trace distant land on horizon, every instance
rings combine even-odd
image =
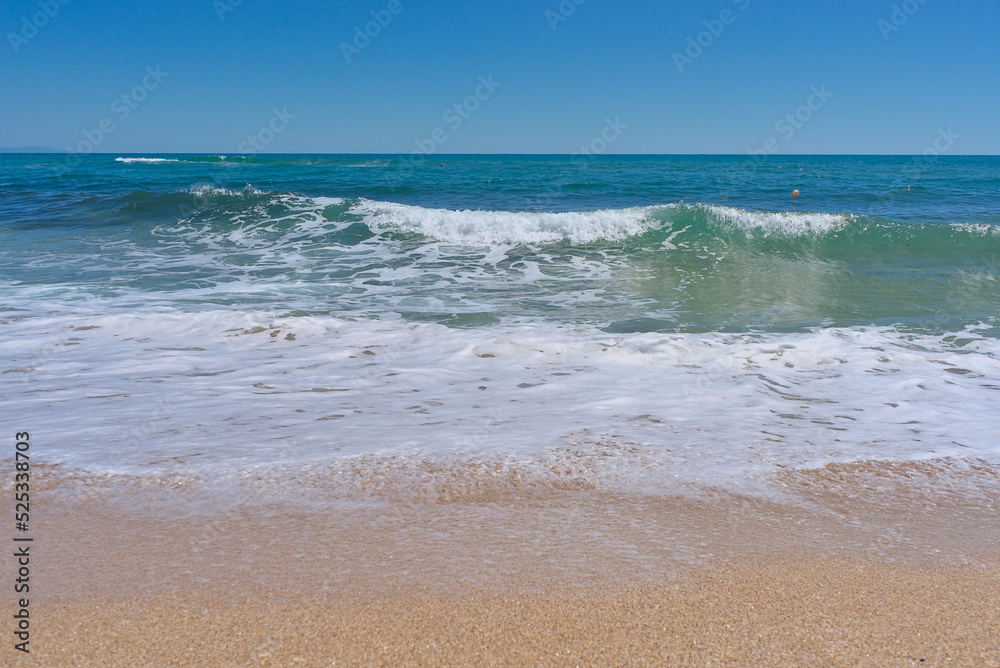
[[[46,147],[0,147],[0,153],[64,153],[67,151],[54,149]]]

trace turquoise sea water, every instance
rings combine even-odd
[[[143,304],[200,309],[218,306],[286,310],[311,314],[387,316],[452,324],[547,321],[589,324],[610,331],[797,331],[818,326],[887,324],[937,331],[981,323],[996,333],[998,257],[1000,253],[1000,162],[996,158],[776,157],[760,163],[744,157],[564,157],[448,156],[414,165],[404,156],[283,156],[275,157],[163,156],[164,163],[94,155],[74,165],[62,156],[7,156],[0,163],[0,216],[7,316],[69,309],[89,299],[99,300],[103,311]]]
[[[651,450],[641,476],[657,485],[670,476],[742,479],[768,469],[746,449],[768,447],[771,461],[799,467],[859,458],[993,457],[1000,449],[1000,424],[992,414],[1000,385],[1000,157],[745,156],[325,156],[95,155],[78,158],[33,154],[0,156],[0,350],[8,405],[49,425],[54,457],[77,466],[119,471],[198,452],[199,460],[233,470],[268,458],[325,465],[366,456],[539,462],[613,434]]]

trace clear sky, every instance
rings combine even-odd
[[[612,153],[745,153],[753,149],[779,153],[921,153],[936,146],[949,154],[1000,153],[1000,3],[990,0],[710,0],[701,1],[519,0],[486,1],[406,0],[309,1],[243,0],[0,0],[0,146],[82,147],[112,153],[200,152],[235,153],[254,145],[267,152],[411,152],[421,146],[434,153],[571,153],[584,145]]]

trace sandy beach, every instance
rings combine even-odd
[[[999,2],[766,2],[409,2],[143,2],[5,1],[4,123],[0,123],[0,393],[6,548],[1,549],[0,667],[567,666],[926,667],[1000,668],[1000,170]]]
[[[1000,661],[1000,524],[988,498],[996,474],[945,463],[901,466],[870,463],[790,474],[783,483],[797,495],[795,504],[724,494],[646,496],[611,490],[485,484],[450,472],[453,489],[399,486],[319,504],[330,488],[312,488],[300,504],[243,496],[237,502],[195,485],[167,485],[161,481],[86,480],[53,469],[42,477],[34,560],[32,653],[12,660],[55,665],[758,665],[992,665]]]
[[[307,593],[221,596],[126,594],[108,599],[60,602],[46,610],[36,659],[50,665],[596,665],[827,665],[839,666],[995,665],[1000,658],[1000,638],[997,633],[1000,581],[995,568],[941,567],[930,569],[860,560],[772,560],[721,565],[680,574],[676,579],[644,585],[567,588],[555,582],[543,591],[500,594],[491,590],[454,597],[426,591],[319,600]]]

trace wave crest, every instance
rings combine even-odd
[[[755,211],[725,206],[672,204],[573,212],[524,212],[441,209],[369,200],[359,200],[349,213],[362,216],[371,229],[393,228],[422,234],[441,241],[471,245],[534,245],[567,241],[574,244],[584,244],[602,241],[619,241],[661,229],[690,225],[700,218],[712,227],[744,232],[749,237],[757,235],[794,237],[829,233],[841,230],[856,220],[856,215],[845,214],[781,211],[777,212]]]
[[[162,158],[130,157],[116,157],[114,161],[129,164],[137,163],[146,164],[154,164],[172,162],[181,162],[178,159]]]
[[[242,190],[229,189],[206,183],[196,183],[190,187],[188,192],[193,195],[200,196],[211,196],[226,195],[230,196],[249,195],[259,195],[266,194],[268,191],[261,190],[248,183]]]
[[[824,234],[842,229],[854,220],[854,215],[804,212],[777,212],[751,211],[732,207],[708,205],[704,207],[714,220],[728,226],[734,227],[748,234],[759,232],[766,236],[774,234],[789,236],[799,236],[809,234]]]
[[[586,212],[522,212],[438,209],[361,199],[351,210],[352,214],[364,216],[366,224],[375,229],[392,227],[422,234],[441,241],[472,245],[507,245],[552,243],[566,241],[576,244],[590,243],[601,240],[615,241],[643,234],[657,226],[651,215],[655,207],[638,207],[616,210],[601,210]]]

